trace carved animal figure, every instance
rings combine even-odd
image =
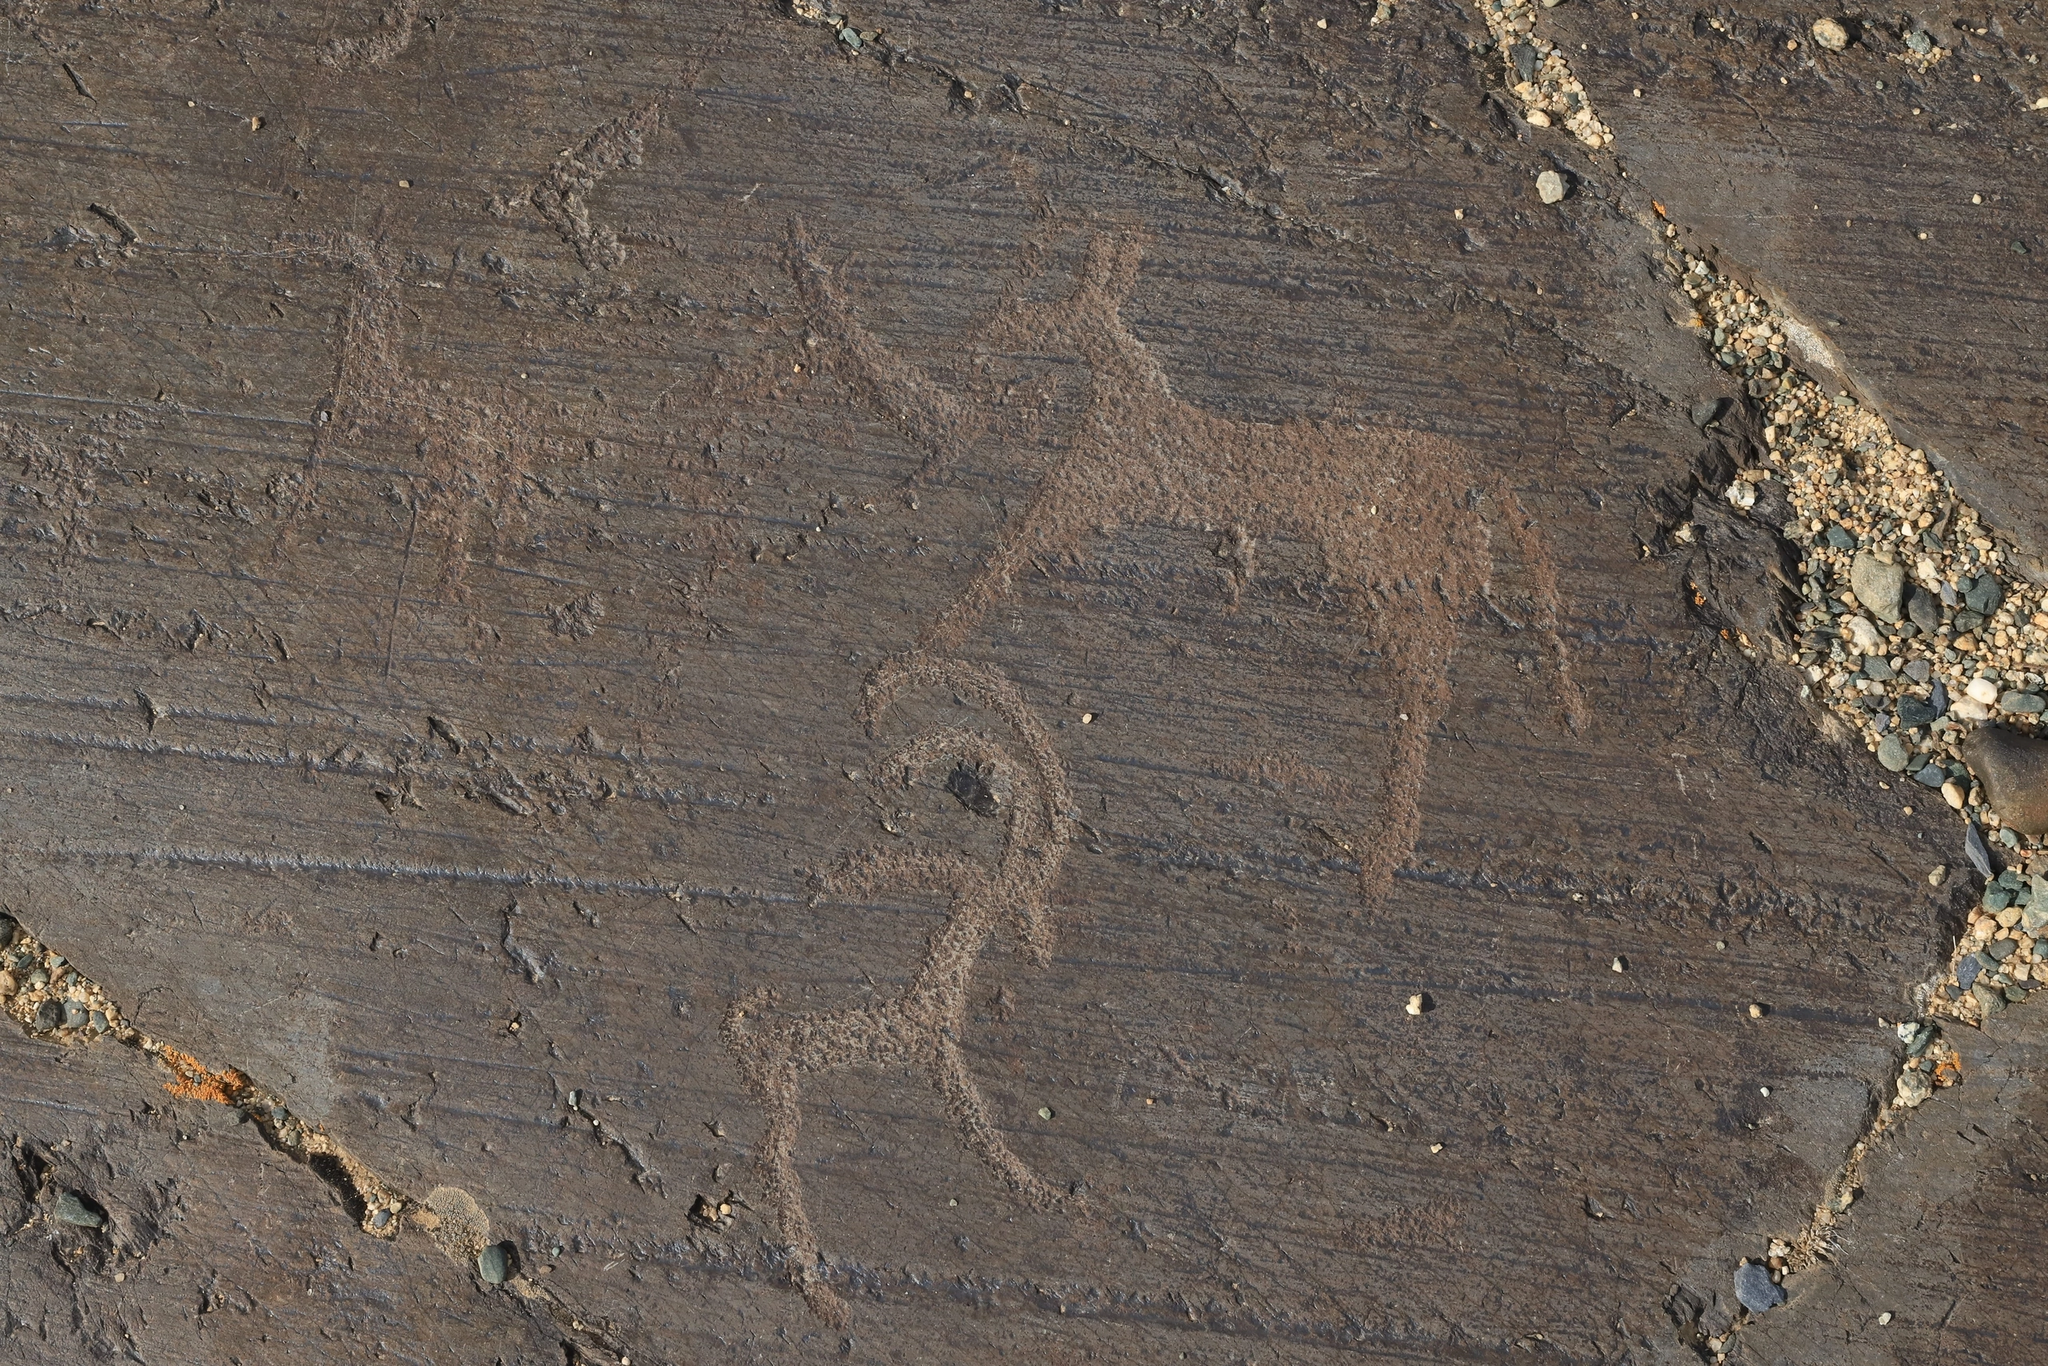
[[[912,651],[884,665],[870,680],[860,715],[871,729],[906,688],[938,685],[972,698],[1004,722],[1022,756],[987,734],[934,729],[895,752],[877,783],[908,784],[922,771],[965,764],[1009,783],[1005,839],[993,876],[941,855],[893,848],[850,859],[829,881],[846,892],[942,891],[953,903],[904,992],[891,1002],[770,1020],[765,992],[734,1002],[724,1037],[769,1120],[761,1164],[796,1283],[821,1317],[843,1324],[847,1310],[827,1284],[793,1160],[803,1075],[861,1066],[921,1067],[959,1125],[964,1143],[1009,1187],[1044,1208],[1069,1197],[1031,1172],[1004,1144],[960,1055],[971,973],[989,940],[1006,920],[1042,962],[1053,942],[1048,905],[1072,823],[1064,773],[1047,733],[1015,688],[992,668],[960,659],[976,627],[1035,561],[1082,553],[1084,537],[1142,523],[1230,530],[1241,583],[1249,582],[1257,541],[1281,533],[1317,544],[1337,585],[1356,601],[1359,631],[1387,662],[1401,715],[1383,771],[1381,832],[1357,860],[1368,900],[1414,851],[1431,735],[1450,703],[1449,667],[1461,620],[1489,598],[1493,543],[1486,508],[1507,531],[1536,587],[1537,626],[1551,639],[1560,702],[1575,729],[1582,719],[1558,625],[1555,575],[1536,528],[1502,479],[1479,474],[1456,443],[1419,431],[1318,422],[1250,423],[1216,415],[1177,399],[1163,370],[1119,316],[1140,264],[1136,245],[1098,236],[1064,302],[1005,306],[992,341],[1016,353],[1079,359],[1089,378],[1079,413],[1039,480],[1026,512],[1009,525],[968,589],[925,630]],[[853,319],[797,226],[787,259],[810,324],[813,362],[894,419],[923,452],[923,480],[942,476],[962,447],[992,429],[992,420],[883,347]]]

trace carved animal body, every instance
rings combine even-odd
[[[1335,583],[1361,603],[1360,631],[1385,657],[1401,715],[1383,771],[1382,828],[1358,859],[1365,896],[1374,896],[1415,848],[1430,737],[1450,703],[1448,672],[1462,617],[1490,596],[1492,534],[1481,510],[1492,504],[1536,586],[1537,625],[1552,642],[1560,703],[1574,728],[1582,718],[1557,624],[1555,574],[1535,528],[1503,481],[1478,475],[1455,442],[1414,430],[1304,422],[1253,424],[1212,414],[1177,399],[1159,365],[1118,316],[1138,272],[1136,246],[1097,238],[1066,301],[1005,308],[998,330],[1020,352],[1080,359],[1088,374],[1087,394],[1061,452],[1043,472],[1026,512],[1010,525],[964,594],[924,632],[913,651],[883,666],[870,681],[861,714],[871,727],[909,686],[942,686],[971,697],[1004,721],[1023,757],[985,733],[934,730],[895,753],[878,783],[910,783],[921,770],[965,761],[1007,778],[1016,792],[994,878],[942,857],[886,851],[852,859],[830,880],[850,891],[937,890],[953,897],[950,912],[904,992],[892,1002],[767,1022],[760,992],[733,1004],[725,1037],[769,1121],[761,1162],[796,1282],[822,1317],[843,1323],[846,1310],[826,1282],[794,1165],[801,1075],[857,1066],[920,1065],[945,1101],[967,1144],[1008,1187],[1044,1207],[1066,1198],[1008,1151],[968,1073],[959,1048],[972,969],[1001,921],[1015,919],[1026,946],[1042,960],[1051,946],[1048,901],[1071,824],[1064,772],[1045,730],[1016,689],[990,667],[960,659],[975,628],[1035,561],[1081,553],[1084,535],[1144,523],[1231,530],[1243,583],[1259,538],[1284,533],[1319,545]],[[799,230],[792,231],[790,264],[809,318],[817,363],[896,420],[924,451],[923,478],[937,477],[990,423],[881,345],[851,317]]]

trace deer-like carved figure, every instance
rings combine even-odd
[[[1551,638],[1561,706],[1574,729],[1583,721],[1558,623],[1555,574],[1537,530],[1503,480],[1479,474],[1456,443],[1422,431],[1316,422],[1250,423],[1213,414],[1177,399],[1156,360],[1119,317],[1139,269],[1135,244],[1096,237],[1067,299],[1055,304],[1006,304],[995,327],[999,344],[1019,353],[1080,360],[1089,378],[1079,413],[1020,517],[1007,526],[969,588],[924,631],[914,648],[870,677],[860,715],[871,730],[906,688],[936,685],[973,699],[1005,723],[1024,759],[985,733],[933,730],[894,753],[876,782],[907,785],[924,769],[966,762],[1011,784],[1002,851],[992,875],[935,855],[886,850],[851,859],[827,881],[843,891],[924,890],[950,894],[952,907],[903,993],[885,1003],[769,1021],[765,992],[733,1004],[724,1037],[769,1119],[761,1163],[796,1283],[821,1317],[843,1324],[847,1309],[826,1283],[793,1158],[802,1075],[859,1066],[921,1066],[960,1126],[963,1140],[1008,1187],[1046,1208],[1066,1198],[1010,1152],[988,1114],[959,1051],[973,967],[1001,923],[1013,920],[1027,949],[1044,962],[1052,941],[1049,901],[1072,824],[1064,772],[1046,731],[1015,688],[992,668],[960,658],[978,624],[1035,561],[1080,553],[1085,535],[1146,523],[1230,530],[1243,583],[1259,538],[1284,533],[1318,545],[1334,582],[1360,604],[1360,631],[1388,662],[1401,715],[1383,771],[1382,831],[1358,856],[1363,893],[1374,896],[1416,846],[1430,738],[1450,703],[1449,668],[1462,617],[1489,598],[1493,536],[1481,508],[1493,504],[1536,587],[1537,626]],[[887,349],[854,321],[798,226],[792,228],[788,261],[809,321],[812,362],[895,421],[923,453],[922,480],[938,477],[993,423]]]

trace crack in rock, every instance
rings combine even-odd
[[[291,1112],[285,1099],[235,1067],[216,1067],[133,1026],[115,1001],[69,959],[26,930],[14,917],[0,912],[0,1011],[31,1037],[59,1046],[82,1047],[109,1042],[135,1050],[169,1074],[163,1088],[177,1098],[225,1105],[237,1111],[275,1151],[304,1166],[337,1192],[364,1234],[391,1241],[408,1229],[425,1235],[457,1264],[468,1263],[485,1287],[509,1291],[524,1310],[544,1316],[558,1331],[567,1359],[604,1366],[629,1366],[630,1351],[609,1329],[587,1321],[554,1291],[518,1273],[490,1238],[490,1220],[472,1196],[457,1187],[438,1187],[419,1198],[411,1195],[369,1167],[328,1133]]]

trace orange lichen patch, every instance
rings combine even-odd
[[[1960,1083],[1963,1078],[1963,1072],[1958,1055],[1951,1053],[1939,1060],[1934,1070],[1933,1077],[1934,1084],[1939,1087],[1946,1087]]]
[[[191,1055],[165,1044],[159,1049],[158,1057],[174,1075],[164,1088],[172,1095],[182,1099],[206,1100],[228,1105],[237,1104],[250,1088],[249,1078],[231,1067],[217,1072],[209,1069]]]

